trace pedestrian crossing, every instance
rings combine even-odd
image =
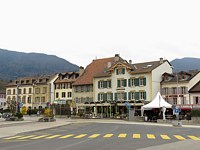
[[[179,141],[189,139],[196,140],[200,141],[200,137],[192,135],[169,135],[163,134],[159,135],[151,134],[141,134],[137,133],[131,134],[123,133],[115,134],[109,133],[105,134],[101,134],[97,133],[93,134],[81,133],[83,134],[68,134],[64,135],[58,134],[52,135],[48,134],[40,135],[22,135],[14,136],[3,138],[5,140],[33,140],[44,139],[48,140],[53,139],[66,139],[70,138],[77,139],[87,138],[92,139],[102,138],[109,139],[115,138],[122,139],[128,138],[137,139],[145,139],[154,140],[158,139],[167,140],[173,140],[171,139],[181,140]]]

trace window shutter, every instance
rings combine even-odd
[[[128,100],[131,100],[131,92],[128,92]]]
[[[104,81],[103,83],[103,87],[106,88],[107,88],[107,81]]]
[[[144,100],[146,100],[146,92],[144,92]]]
[[[113,93],[111,93],[111,100],[113,100]]]
[[[98,89],[100,89],[100,81],[98,81]]]
[[[118,69],[116,69],[116,73],[118,76]]]
[[[98,101],[100,101],[100,94],[98,94]]]
[[[124,79],[124,87],[128,86],[127,85],[127,79]]]
[[[104,93],[103,96],[103,100],[107,100],[107,93]]]
[[[125,68],[122,68],[122,74],[125,74]]]
[[[117,93],[115,93],[115,101],[119,100],[117,98]]]
[[[120,87],[120,80],[117,80],[117,87]]]
[[[135,86],[139,86],[139,78],[135,79],[134,78],[134,82]]]
[[[139,100],[139,92],[135,92],[135,100]]]
[[[130,79],[128,79],[128,86],[130,87],[131,86],[130,83]]]
[[[127,100],[127,92],[124,92],[124,100]]]
[[[144,86],[146,86],[146,78],[144,78]]]

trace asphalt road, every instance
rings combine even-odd
[[[0,139],[0,150],[36,150],[34,149],[43,150],[101,150],[112,150],[110,149],[119,150],[131,150],[142,149],[146,150],[155,149],[165,149],[170,150],[170,146],[173,149],[178,146],[183,146],[182,150],[189,145],[194,150],[196,146],[199,150],[200,138],[200,130],[193,128],[169,127],[150,126],[144,125],[113,124],[93,123],[81,123],[79,124],[73,124],[51,129],[21,134],[11,137]]]

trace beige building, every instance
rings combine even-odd
[[[173,105],[177,105],[182,109],[191,109],[195,101],[195,97],[199,97],[198,96],[194,94],[193,90],[192,89],[190,94],[189,91],[189,90],[193,88],[199,82],[200,78],[200,72],[195,71],[191,72],[180,71],[182,72],[171,74],[165,73],[162,75],[163,79],[163,80],[161,83],[161,93],[163,98],[168,102]]]

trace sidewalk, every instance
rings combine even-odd
[[[11,136],[13,136],[20,133],[35,131],[52,128],[69,124],[74,123],[84,123],[89,122],[94,123],[106,123],[125,124],[132,124],[141,125],[156,126],[160,126],[173,127],[172,124],[163,124],[147,122],[137,122],[121,120],[107,119],[76,119],[60,118],[56,118],[56,121],[54,122],[38,122],[38,119],[41,117],[35,116],[24,116],[24,121],[5,121],[4,119],[0,118],[0,138]],[[181,127],[194,128],[200,128],[200,126],[192,125],[184,125]]]

